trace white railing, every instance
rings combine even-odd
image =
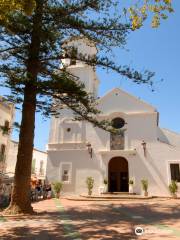
[[[55,150],[78,150],[87,149],[86,143],[79,142],[77,143],[52,143],[48,144],[48,148],[47,149],[48,151]]]

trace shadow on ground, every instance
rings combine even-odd
[[[91,204],[87,205],[83,203],[83,205],[79,206],[67,206],[66,213],[76,226],[76,230],[81,232],[83,240],[92,239],[114,239],[112,240],[121,239],[125,240],[128,239],[138,239],[134,232],[136,226],[154,226],[171,224],[179,221],[180,217],[180,206],[177,205],[167,206],[163,204],[150,204],[144,205],[143,203],[137,204],[107,204]],[[170,239],[175,236],[168,236],[168,239]],[[161,235],[162,239],[163,239],[163,234]],[[167,235],[165,235],[165,236],[167,240]],[[143,239],[148,239],[146,238],[140,238]]]
[[[26,240],[24,239],[31,240],[42,240],[47,240],[52,239],[56,240],[65,239],[63,236],[63,227],[60,221],[59,214],[58,212],[42,212],[38,214],[25,217],[6,217],[7,220],[1,221],[0,224],[1,231],[0,232],[0,239],[3,240]]]
[[[33,239],[34,240],[47,240],[51,239],[56,240],[73,239],[94,240],[98,239],[99,240],[129,240],[138,239],[134,232],[135,226],[149,226],[163,224],[172,224],[179,221],[180,217],[180,206],[177,204],[172,205],[160,204],[128,204],[116,203],[112,204],[108,203],[91,203],[83,202],[79,204],[69,201],[67,205],[65,203],[65,211],[59,212],[59,210],[55,211],[42,212],[37,215],[28,217],[28,219],[24,217],[18,218],[9,218],[7,222],[0,222],[1,229],[0,236],[0,240],[15,240],[17,239],[22,240],[26,239],[27,240]],[[80,232],[80,237],[74,237],[70,234],[75,231],[76,232]],[[164,236],[161,234],[162,239],[175,239],[174,236]],[[6,227],[9,223],[12,227]],[[140,239],[150,239],[145,237]]]

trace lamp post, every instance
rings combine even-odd
[[[86,145],[88,150],[88,154],[89,153],[91,158],[92,158],[92,154],[93,150],[91,144],[92,143],[87,143],[87,145]]]
[[[147,147],[147,143],[143,140],[141,144],[143,148],[144,154],[145,158],[146,157],[147,149],[146,145]]]

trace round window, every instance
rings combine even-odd
[[[125,123],[124,119],[120,118],[116,118],[112,120],[112,125],[115,129],[119,129],[123,127],[125,124]]]

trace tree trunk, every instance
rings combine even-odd
[[[17,160],[14,179],[14,183],[11,201],[10,205],[6,211],[6,213],[16,214],[21,213],[32,213],[33,211],[32,206],[31,208],[30,191],[31,168],[32,162],[33,146],[34,134],[35,120],[36,98],[36,90],[31,87],[26,85],[24,93],[24,98],[22,114],[22,119],[20,132],[19,141]]]
[[[18,152],[16,166],[15,170],[14,183],[12,195],[11,202],[9,206],[5,211],[5,213],[13,214],[26,213],[32,213],[33,209],[31,205],[30,190],[31,171],[33,150],[34,134],[35,122],[36,100],[37,91],[36,86],[40,63],[39,58],[41,38],[42,17],[43,9],[43,4],[44,0],[36,0],[36,9],[33,18],[33,29],[31,37],[31,43],[29,47],[29,56],[27,62],[27,80],[25,84],[24,93],[24,99],[22,109],[22,118],[20,130]]]

